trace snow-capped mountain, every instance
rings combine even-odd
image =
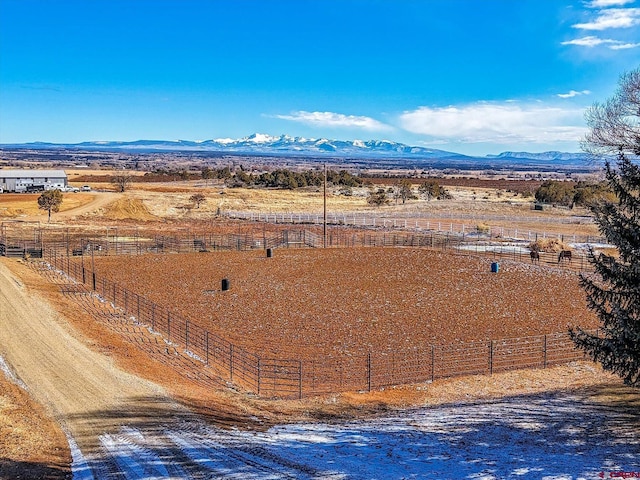
[[[228,151],[254,153],[303,154],[312,155],[317,154],[341,156],[354,156],[358,157],[365,156],[392,156],[396,157],[407,156],[418,158],[456,158],[465,156],[456,153],[422,147],[409,146],[401,143],[384,140],[356,140],[350,141],[296,137],[286,135],[276,136],[271,136],[263,134],[254,134],[249,136],[235,140],[229,139],[218,139],[200,142],[199,146],[211,149],[223,148]]]
[[[200,141],[190,141],[142,140],[127,142],[109,141],[84,142],[76,144],[66,144],[34,143],[21,145],[21,147],[44,148],[112,149],[117,150],[174,151],[206,151],[241,154],[331,156],[337,157],[400,158],[428,159],[435,158],[467,158],[466,156],[452,152],[403,144],[386,140],[356,140],[350,141],[296,137],[286,135],[276,136],[256,133],[239,139],[222,138]]]
[[[517,152],[504,152],[497,155],[477,156],[468,156],[453,152],[417,146],[412,146],[387,140],[336,140],[324,138],[314,138],[294,137],[287,135],[274,136],[266,134],[255,133],[239,139],[221,138],[199,141],[178,140],[174,141],[158,140],[140,140],[128,142],[116,141],[98,141],[73,144],[57,144],[40,142],[23,144],[3,144],[0,148],[51,149],[139,152],[151,153],[156,152],[209,152],[214,155],[247,155],[285,157],[313,157],[354,161],[367,160],[397,164],[426,165],[435,168],[480,168],[484,169],[505,168],[516,165],[539,169],[568,168],[584,168],[589,163],[587,154],[550,151],[541,153]]]

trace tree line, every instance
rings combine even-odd
[[[584,206],[588,207],[599,201],[611,201],[615,200],[615,194],[607,182],[592,183],[583,181],[575,182],[549,180],[542,183],[539,188],[535,191],[535,197],[536,201],[543,203],[555,204],[569,207],[578,206]]]

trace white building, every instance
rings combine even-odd
[[[35,192],[40,191],[66,188],[67,184],[67,174],[62,170],[8,170],[0,169],[0,191],[9,192]]]

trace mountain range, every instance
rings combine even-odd
[[[589,157],[586,153],[550,152],[537,153],[523,152],[503,152],[499,154],[473,157],[453,152],[418,146],[411,146],[401,143],[386,140],[350,141],[296,137],[286,135],[276,136],[256,133],[239,139],[223,138],[201,141],[178,140],[174,141],[161,140],[113,141],[95,141],[70,144],[63,144],[39,142],[19,144],[1,144],[0,148],[24,148],[40,150],[55,149],[155,152],[207,152],[223,154],[275,156],[296,156],[355,159],[381,159],[418,162],[447,161],[453,164],[482,164],[484,169],[493,165],[524,164],[550,164],[568,167],[589,164]]]

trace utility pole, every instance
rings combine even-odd
[[[323,210],[323,248],[326,248],[327,232],[327,168],[325,162],[324,167],[324,179]]]

